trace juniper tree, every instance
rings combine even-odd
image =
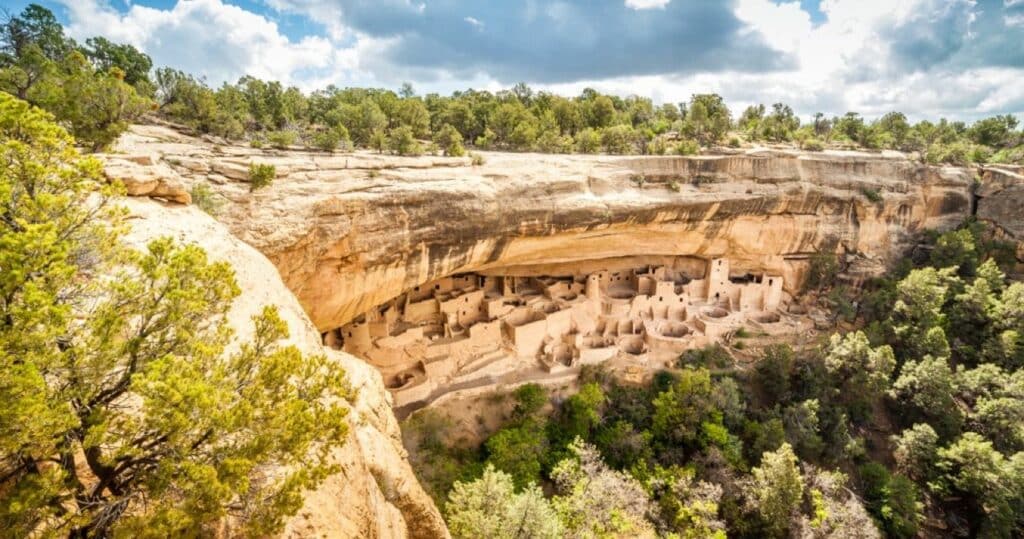
[[[324,357],[305,357],[294,347],[276,345],[288,329],[272,307],[254,317],[254,338],[229,354],[224,352],[232,337],[225,315],[240,291],[227,263],[210,261],[202,249],[163,238],[151,242],[144,253],[117,248],[117,228],[105,224],[119,215],[110,206],[114,190],[102,183],[98,162],[77,156],[72,138],[47,114],[5,94],[0,95],[0,403],[0,529],[15,536],[194,536],[204,534],[226,516],[233,535],[264,535],[281,529],[285,517],[300,509],[303,489],[315,487],[334,469],[328,455],[346,437],[347,388],[341,368]]]

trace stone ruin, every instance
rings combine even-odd
[[[748,275],[731,279],[729,259],[706,260],[702,278],[690,278],[684,271],[663,266],[614,271],[604,270],[584,275],[527,277],[466,274],[447,277],[417,287],[341,327],[323,334],[325,344],[361,357],[380,370],[397,407],[431,401],[447,391],[492,385],[501,376],[516,373],[519,379],[542,379],[619,357],[643,362],[672,361],[683,351],[717,342],[746,324],[761,326],[780,322],[778,311],[784,295],[782,277],[769,275]]]

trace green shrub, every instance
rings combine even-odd
[[[698,143],[694,140],[690,139],[685,139],[676,144],[675,153],[682,156],[699,154],[700,150]]]
[[[471,154],[471,164],[474,166],[480,166],[484,164],[485,160],[483,156],[479,154],[473,153],[475,154]]]
[[[263,142],[262,140],[257,138],[253,138],[250,142],[250,147],[251,147],[255,149],[259,149],[263,147]]]
[[[815,152],[824,150],[824,145],[821,141],[816,138],[809,138],[804,140],[802,144],[802,149],[809,151],[815,151]]]
[[[883,201],[883,198],[881,194],[877,189],[871,188],[862,188],[860,191],[862,195],[872,203],[879,203]]]
[[[927,150],[924,157],[927,163],[935,165],[942,164],[950,164],[963,166],[969,164],[970,160],[971,147],[967,144],[963,142],[955,142],[950,144],[934,143]]]
[[[443,151],[446,156],[459,157],[463,156],[465,152],[462,142],[462,134],[455,128],[447,123],[433,136],[433,142]]]
[[[601,141],[604,146],[606,151],[611,154],[628,154],[633,152],[635,132],[631,125],[616,125],[604,129],[601,135]]]
[[[326,152],[333,152],[338,146],[340,142],[340,136],[332,130],[326,130],[314,134],[312,138],[313,147]]]
[[[728,144],[729,148],[738,148],[741,146],[741,142],[739,138],[734,136],[729,139]]]
[[[338,148],[349,149],[351,142],[348,130],[344,126],[339,124],[335,127],[314,134],[312,140],[314,147],[323,151],[330,152]]]
[[[810,257],[807,275],[804,285],[804,291],[820,290],[829,287],[834,283],[839,271],[838,257],[833,253],[816,253]]]
[[[250,191],[254,191],[269,186],[276,177],[276,166],[269,164],[260,164],[254,163],[250,165],[249,173]]]
[[[222,202],[217,194],[205,183],[195,183],[190,191],[192,200],[192,204],[210,215],[216,215],[222,204]]]
[[[273,147],[279,149],[286,149],[295,143],[296,137],[295,132],[283,130],[284,131],[275,131],[267,133],[266,137],[269,144]]]
[[[404,156],[409,155],[414,156],[423,154],[423,149],[419,142],[415,139],[412,129],[407,126],[399,126],[391,131],[387,141],[389,149],[396,154]]]
[[[601,145],[601,138],[598,132],[590,128],[586,128],[576,134],[575,142],[577,152],[584,154],[593,154],[599,152]]]

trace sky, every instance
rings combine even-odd
[[[149,54],[157,66],[171,66],[203,77],[213,86],[247,74],[283,82],[310,91],[330,85],[398,88],[408,80],[419,94],[467,89],[499,90],[521,81],[536,89],[574,96],[587,86],[603,92],[650,97],[657,103],[687,101],[692,93],[718,92],[737,115],[747,104],[785,102],[805,118],[819,111],[833,116],[854,110],[870,118],[898,109],[914,120],[944,117],[967,120],[1003,113],[1024,114],[1024,0],[482,0],[43,0],[77,40],[97,35],[132,44]],[[18,12],[28,3],[23,0],[0,0],[9,11]]]

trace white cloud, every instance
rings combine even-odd
[[[625,6],[635,10],[655,9],[653,8],[662,9],[672,0],[625,0]]]
[[[901,65],[892,41],[907,28],[939,31],[927,25],[937,21],[966,16],[966,25],[957,26],[969,41],[975,6],[970,0],[822,0],[820,8],[825,20],[815,24],[797,1],[738,0],[733,12],[744,25],[743,35],[759,39],[792,60],[792,66],[782,71],[748,72],[727,69],[703,72],[620,77],[534,86],[572,96],[587,87],[623,95],[638,94],[663,102],[687,101],[692,93],[715,92],[722,94],[737,115],[747,104],[786,102],[806,118],[817,111],[838,115],[852,109],[872,118],[894,109],[906,112],[913,119],[948,117],[969,119],[994,113],[1024,113],[1024,68],[953,66],[941,62],[918,68]],[[372,37],[347,26],[341,4],[298,0],[265,0],[272,9],[305,16],[322,27],[325,34],[289,39],[271,18],[218,0],[180,0],[168,10],[132,5],[120,13],[104,0],[61,0],[68,9],[69,33],[79,40],[99,34],[137,46],[152,56],[157,66],[169,65],[207,78],[213,86],[246,74],[296,85],[307,91],[330,85],[382,86],[396,88],[404,80],[413,80],[420,91],[445,93],[470,87],[495,91],[501,87],[494,72],[451,72],[441,68],[400,66],[389,61],[389,52],[403,46],[402,36]],[[559,24],[570,11],[552,9],[560,4],[551,4],[536,15],[547,18],[545,24]],[[632,9],[662,9],[670,0],[625,0]],[[467,15],[462,19],[468,27],[483,30],[484,21]],[[426,4],[405,0],[414,11],[422,14]],[[1018,23],[1007,14],[1002,14],[1005,24]],[[1024,4],[1024,0],[1014,0],[1004,5]]]
[[[311,35],[294,42],[282,34],[276,23],[263,16],[217,0],[201,0],[179,1],[172,9],[164,10],[134,5],[122,14],[101,0],[63,0],[69,12],[69,34],[78,39],[99,35],[135,45],[149,54],[157,66],[171,66],[206,78],[212,84],[234,80],[246,74],[266,79],[280,80],[287,84],[302,84],[301,74],[336,69],[357,69],[362,64],[351,53],[361,50],[366,53],[366,40],[357,36],[350,47],[341,48],[325,37]]]

